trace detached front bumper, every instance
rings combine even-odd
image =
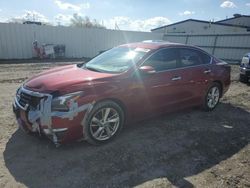
[[[48,94],[41,93],[28,90],[22,87],[20,93],[27,97],[31,96],[30,100],[25,100],[27,101],[22,100],[22,96],[16,96],[13,105],[13,111],[15,115],[20,128],[27,132],[36,132],[41,135],[45,135],[53,141],[57,145],[71,141],[80,139],[83,135],[83,129],[84,117],[87,111],[92,108],[93,105],[91,103],[82,105],[80,106],[76,101],[72,102],[72,106],[71,106],[69,111],[65,112],[61,112],[51,111],[52,95]],[[32,105],[32,98],[37,98],[40,100],[36,106]]]

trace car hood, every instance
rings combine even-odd
[[[61,90],[59,89],[70,87],[77,84],[92,84],[96,81],[107,80],[105,79],[110,78],[116,76],[116,74],[111,74],[96,72],[80,68],[79,68],[75,65],[65,65],[67,66],[63,66],[45,71],[29,79],[24,85],[24,87],[28,88],[34,91],[45,92],[51,92]]]

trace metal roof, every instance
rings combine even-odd
[[[186,20],[185,20],[171,24],[167,25],[152,29],[150,30],[152,31],[164,28],[171,26],[177,25],[183,23],[191,21],[195,22],[204,23],[216,25],[228,26],[232,27],[233,25],[233,27],[248,28],[247,26],[242,26],[230,24],[215,22],[206,21],[202,20],[192,19],[188,19]]]
[[[240,16],[236,16],[229,18],[217,21],[214,23],[218,23],[226,21],[240,18],[245,17],[250,18],[250,15],[238,15]]]

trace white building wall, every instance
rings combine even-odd
[[[65,27],[41,26],[37,25],[2,23],[0,23],[0,59],[27,59],[33,57],[33,47],[32,43],[36,40],[41,44],[43,43],[52,44],[64,44],[66,47],[66,57],[71,58],[92,57],[96,55],[101,51],[106,50],[118,45],[126,43],[135,42],[146,40],[162,40],[163,34],[159,33],[143,32],[126,31],[122,31],[103,29],[85,28]]]

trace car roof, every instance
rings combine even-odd
[[[175,43],[166,41],[152,40],[146,40],[148,41],[144,41],[135,43],[131,43],[120,45],[120,47],[137,48],[155,49],[159,49],[160,48],[177,46],[180,47],[193,47],[197,48],[197,47],[189,45],[179,43]]]
[[[208,56],[209,54],[201,48],[197,46],[190,45],[178,43],[171,42],[167,41],[157,40],[146,40],[141,42],[131,43],[120,45],[120,47],[137,48],[143,48],[152,50],[156,50],[161,48],[172,47],[185,47],[194,48],[198,50],[200,50],[208,54]]]

